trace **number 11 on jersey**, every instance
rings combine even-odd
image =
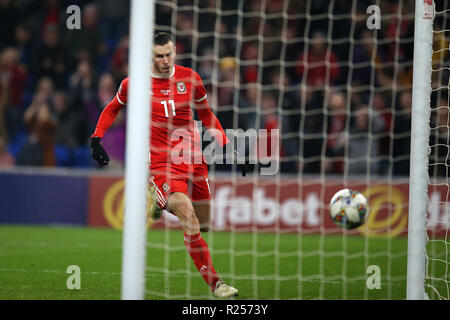
[[[168,101],[171,106],[172,110],[172,115],[174,116],[176,115],[175,111],[175,107],[174,100],[167,100],[169,101],[164,100],[160,103],[163,104],[166,118],[167,117],[169,117],[168,105],[167,103]]]

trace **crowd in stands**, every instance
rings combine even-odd
[[[89,153],[89,138],[93,131],[101,111],[114,96],[118,85],[127,74],[129,1],[62,1],[54,0],[36,1],[32,0],[26,1],[2,0],[0,4],[1,33],[0,58],[1,89],[0,94],[0,163],[4,165],[16,165],[58,167],[77,167],[88,168],[94,165]],[[121,113],[104,142],[112,157],[111,167],[124,167],[124,141],[125,129],[124,114]],[[65,24],[70,15],[65,11],[71,4],[80,7],[81,29],[69,29]]]
[[[369,29],[367,24],[369,1],[358,1],[354,9],[347,0],[336,0],[330,8],[328,0],[296,1],[268,0],[264,9],[260,0],[237,1],[222,1],[219,8],[215,0],[156,1],[155,21],[158,31],[176,32],[177,63],[194,68],[203,78],[208,94],[208,102],[225,128],[281,129],[281,173],[379,174],[408,175],[410,134],[414,13],[414,0],[380,2],[382,16],[381,29]],[[43,0],[0,0],[0,162],[0,166],[34,166],[92,168],[96,166],[89,153],[89,138],[104,107],[114,96],[121,80],[128,75],[129,0]],[[123,109],[101,142],[111,157],[110,168],[124,168],[125,142],[125,113]],[[81,7],[81,29],[70,29],[65,25],[69,14],[65,11],[70,4]],[[444,108],[435,121],[445,121]],[[191,10],[194,2],[199,4],[201,10]],[[230,171],[230,165],[216,168]],[[446,154],[438,151],[441,158]]]

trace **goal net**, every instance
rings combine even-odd
[[[264,0],[179,0],[167,1],[157,0],[155,6],[155,30],[169,32],[176,40],[176,63],[193,68],[202,78],[207,91],[208,102],[227,133],[256,133],[256,144],[274,146],[267,154],[273,170],[257,164],[250,164],[251,173],[242,178],[237,164],[210,163],[209,180],[212,198],[212,218],[210,232],[202,234],[208,244],[216,271],[229,284],[239,288],[241,299],[406,299],[408,214],[415,2],[410,0],[383,1],[341,0],[324,1]],[[442,0],[437,4],[434,26],[430,136],[426,285],[429,297],[449,299],[449,254],[448,231],[450,215],[448,210],[449,66],[448,0]],[[147,250],[146,299],[211,299],[211,294],[186,251],[180,224],[176,217],[165,211],[162,218],[152,224],[148,232]],[[336,226],[329,216],[328,205],[333,194],[344,187],[362,192],[369,199],[370,212],[367,222],[360,228],[348,230]],[[245,146],[247,154],[253,150],[249,141]]]
[[[426,250],[426,282],[425,291],[431,299],[450,299],[449,244],[448,232],[450,227],[448,166],[449,150],[449,105],[450,73],[449,56],[450,22],[448,18],[450,13],[448,1],[435,1],[435,14],[433,24],[433,35],[431,71],[431,94],[430,107],[431,111],[430,128],[429,182],[429,192],[428,196],[429,206],[427,223],[428,239]]]

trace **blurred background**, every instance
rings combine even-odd
[[[170,32],[176,39],[177,63],[193,68],[201,75],[208,90],[209,103],[224,128],[281,129],[281,173],[363,174],[382,175],[408,175],[414,15],[414,1],[376,1],[381,10],[381,29],[370,30],[366,25],[369,14],[365,11],[372,1],[318,0],[312,2],[275,0],[259,1],[172,0],[156,2],[156,30]],[[82,168],[96,168],[89,154],[88,143],[101,111],[114,96],[121,80],[128,75],[129,0],[70,1],[66,0],[0,0],[0,167],[29,166]],[[125,112],[122,111],[102,141],[111,158],[111,164],[103,170],[124,168],[125,128]],[[70,15],[66,11],[71,4],[81,8],[81,29],[68,30],[66,23]],[[231,166],[217,166],[216,170],[231,170]]]

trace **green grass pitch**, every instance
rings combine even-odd
[[[406,276],[407,238],[367,238],[358,236],[285,234],[235,233],[214,231],[203,235],[211,250],[215,267],[224,280],[240,290],[239,299],[406,299]],[[122,254],[122,232],[118,230],[82,227],[0,225],[0,299],[120,299],[121,264]],[[152,230],[148,232],[146,284],[146,299],[214,299],[184,248],[183,237],[181,230]],[[66,283],[71,274],[65,272],[70,265],[78,265],[81,271],[81,289],[68,289]],[[366,271],[371,264],[380,267],[380,288],[367,289],[367,280],[373,273]]]

